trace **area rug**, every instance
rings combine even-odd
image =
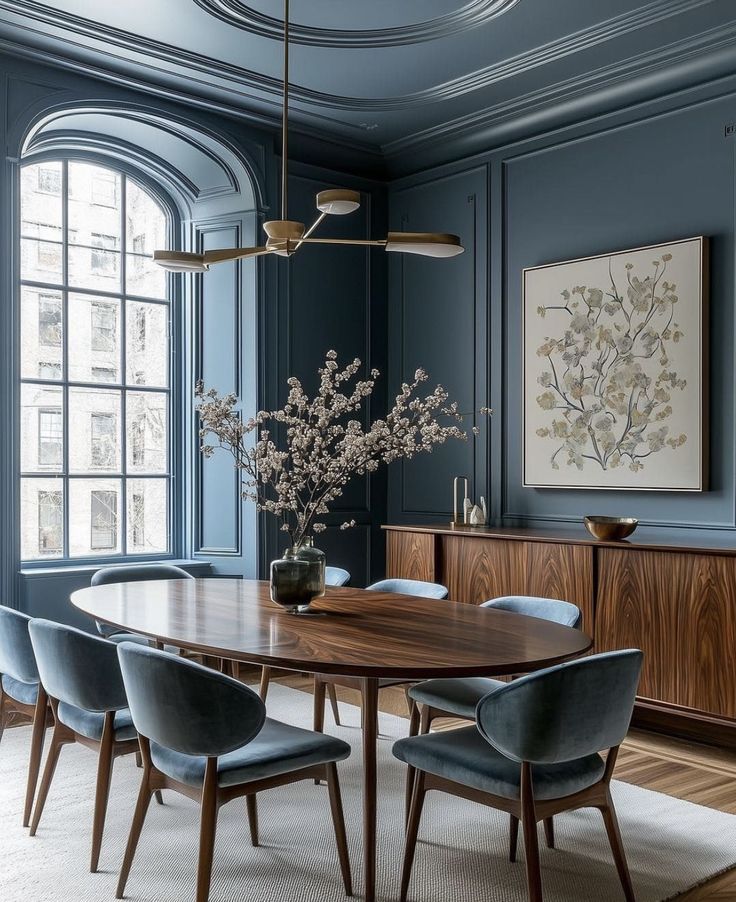
[[[135,802],[140,774],[130,756],[116,761],[101,862],[101,873],[88,873],[96,755],[78,746],[64,748],[38,835],[31,839],[20,825],[30,729],[7,729],[0,743],[0,901],[5,902],[97,902],[114,899],[116,881]],[[236,800],[220,811],[211,896],[212,902],[338,902],[345,898],[340,880],[326,789],[307,782],[259,796],[261,848],[250,846],[244,802]],[[736,817],[626,784],[616,782],[613,791],[638,902],[658,902],[669,899],[736,865]],[[516,865],[507,862],[508,816],[441,794],[428,794],[409,898],[418,902],[527,902],[522,843]],[[151,806],[125,896],[141,902],[183,902],[194,898],[198,812],[196,804],[167,791],[164,806]],[[545,902],[619,902],[623,898],[599,813],[582,811],[556,817],[557,849],[541,851]],[[378,898],[397,899],[403,843],[403,767],[391,756],[391,742],[407,733],[407,720],[381,714],[379,760]],[[356,895],[362,890],[361,841],[361,758],[358,708],[341,703],[344,726],[334,727],[327,712],[328,730],[351,743],[354,753],[340,768]],[[274,684],[269,692],[269,715],[306,728],[311,724],[311,695]]]

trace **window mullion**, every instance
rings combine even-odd
[[[68,199],[69,194],[68,161],[64,160],[62,166],[61,188],[62,192],[62,283],[64,287],[62,291],[62,423],[63,427],[62,478],[63,526],[63,557],[67,560],[70,556],[70,496],[68,475],[69,471],[69,425],[70,421],[69,410],[69,360],[68,356],[69,334],[68,269]]]
[[[120,231],[121,237],[120,254],[121,277],[120,326],[121,330],[120,343],[120,356],[121,376],[120,381],[123,387],[121,391],[121,471],[127,475],[127,319],[127,301],[126,297],[127,283],[127,262],[126,258],[127,226],[127,178],[124,172],[121,176],[121,220]],[[121,509],[118,513],[121,532],[120,547],[123,554],[127,554],[127,491],[128,479],[124,477],[121,481]]]

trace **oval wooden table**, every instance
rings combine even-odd
[[[580,631],[517,614],[450,602],[348,588],[331,589],[314,604],[315,614],[290,615],[271,602],[267,582],[226,579],[197,579],[113,584],[83,589],[72,594],[73,605],[97,620],[169,644],[208,655],[291,670],[358,677],[363,695],[363,778],[365,899],[375,900],[376,841],[376,763],[378,686],[382,678],[398,678],[410,681],[440,677],[495,676],[526,672],[579,656],[591,648],[591,639]]]

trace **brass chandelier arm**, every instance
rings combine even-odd
[[[312,225],[308,228],[304,234],[303,238],[296,243],[295,248],[297,250],[304,241],[309,239],[309,237],[317,228],[323,221],[327,215],[326,213],[320,213],[320,214]]]
[[[305,238],[299,243],[338,245],[365,246],[385,247],[387,243],[387,239],[377,239],[373,240],[363,239],[312,238],[311,238]]]
[[[241,248],[221,249],[208,251],[203,254],[203,262],[207,265],[263,255],[268,254],[273,252],[272,248],[264,247],[253,247],[249,248]]]

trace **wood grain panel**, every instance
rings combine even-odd
[[[420,580],[434,582],[436,578],[435,557],[435,537],[431,534],[403,532],[388,532],[387,537],[387,549],[386,572],[388,578],[400,578]]]
[[[632,647],[642,648],[645,656],[639,696],[678,704],[678,646],[681,599],[678,595],[686,578],[685,556],[627,549],[600,548],[598,552],[598,589],[595,614],[595,651],[601,651]]]
[[[524,544],[499,541],[489,541],[461,536],[442,536],[442,563],[440,577],[449,590],[449,597],[454,601],[478,604],[492,598],[507,594],[519,594],[524,570]]]
[[[441,579],[448,587],[453,600],[477,604],[495,597],[518,594],[557,598],[577,604],[583,612],[585,626],[592,631],[593,568],[592,549],[588,547],[548,543],[530,543],[455,536],[442,536]]]
[[[688,707],[731,718],[736,717],[736,674],[734,664],[734,651],[736,647],[736,561],[732,558],[703,555],[686,555],[685,560],[687,583],[682,587],[687,593],[680,608],[681,624],[680,658],[679,703]]]

